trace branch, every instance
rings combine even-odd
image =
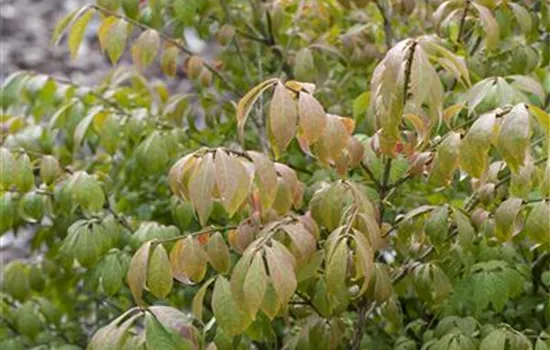
[[[164,41],[169,43],[178,48],[179,50],[188,55],[193,55],[193,52],[184,46],[177,40],[169,36],[164,33],[153,28],[140,22],[118,13],[112,11],[99,5],[94,4],[89,6],[101,12],[106,15],[116,17],[123,20],[128,22],[143,30],[151,30],[156,32]],[[240,97],[243,96],[239,89],[232,83],[217,69],[213,66],[207,62],[203,62],[203,66],[207,69],[223,83],[227,86],[227,88]]]
[[[362,300],[359,306],[358,313],[358,318],[356,323],[354,327],[352,339],[349,349],[354,350],[359,350],[364,333],[364,329],[366,324],[366,321],[371,312],[373,311],[376,304],[375,302],[367,303],[366,300]]]

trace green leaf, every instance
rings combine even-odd
[[[15,178],[15,184],[18,190],[23,193],[30,191],[35,185],[34,175],[30,159],[27,154],[21,154],[16,161],[16,168],[17,174]]]
[[[11,152],[6,148],[1,147],[0,150],[0,186],[4,189],[9,189],[14,182],[15,181],[16,171],[17,164]]]
[[[147,285],[152,294],[159,298],[165,298],[171,291],[173,282],[172,279],[172,270],[168,256],[162,244],[158,244],[154,249],[148,265],[147,276]]]
[[[122,0],[122,7],[124,11],[124,12],[129,18],[133,19],[137,19],[137,18],[139,14],[140,0]]]
[[[346,240],[344,239],[339,241],[332,254],[328,258],[325,278],[327,286],[327,293],[334,296],[340,293],[344,289],[346,289],[346,274],[348,267],[348,254],[349,252]]]
[[[461,142],[459,149],[460,167],[470,175],[477,178],[481,178],[488,165],[488,154],[491,143],[491,137],[495,123],[496,117],[494,113],[488,113],[477,119]]]
[[[57,23],[54,29],[50,43],[51,46],[56,46],[59,42],[61,38],[64,31],[74,19],[78,17],[81,12],[86,10],[86,7],[79,9],[75,10],[68,14],[60,20]]]
[[[125,49],[128,33],[128,22],[113,16],[110,16],[103,20],[98,29],[98,37],[102,50],[105,50],[109,56],[112,64],[117,64]]]
[[[452,209],[455,221],[457,226],[458,232],[458,240],[461,246],[466,247],[471,246],[475,237],[475,231],[471,223],[469,218],[459,210],[453,207]]]
[[[530,34],[532,26],[532,21],[531,16],[528,11],[528,10],[519,4],[512,2],[507,3],[510,7],[521,29],[524,34]]]
[[[495,234],[498,239],[502,241],[509,241],[513,234],[516,227],[516,219],[519,212],[521,208],[522,203],[522,199],[512,197],[501,203],[495,212],[495,221],[496,223]]]
[[[149,257],[151,245],[151,242],[147,242],[140,248],[136,252],[132,258],[128,271],[127,276],[127,283],[131,291],[135,301],[137,305],[143,306],[145,304],[142,298],[143,290],[145,286],[147,275]]]
[[[273,78],[262,82],[247,92],[245,96],[240,99],[237,105],[236,115],[238,126],[238,132],[239,138],[243,143],[244,137],[244,126],[249,115],[252,107],[254,104],[265,90],[279,82],[279,79]]]
[[[155,316],[148,312],[145,312],[145,325],[146,343],[147,349],[155,349],[178,350],[184,350],[193,348],[190,343],[174,333],[165,328],[157,319]]]
[[[316,69],[312,53],[309,48],[306,47],[299,50],[296,54],[294,68],[294,74],[297,80],[307,82],[314,82],[316,77]]]
[[[480,350],[505,350],[506,346],[506,335],[505,331],[501,329],[497,329],[492,332],[483,339],[480,345]]]
[[[524,230],[528,236],[537,242],[542,244],[550,242],[550,205],[546,202],[540,202],[534,205],[527,218],[525,223]]]
[[[179,52],[178,48],[174,46],[170,46],[165,49],[162,56],[161,63],[161,68],[164,73],[165,74],[171,77],[175,77],[177,72],[177,64],[178,64],[177,60]]]
[[[86,211],[93,213],[100,211],[102,209],[105,202],[105,196],[100,184],[96,179],[96,178],[82,171],[78,171],[71,176],[68,185],[72,195],[72,199]]]
[[[96,1],[98,5],[107,9],[111,11],[116,11],[120,6],[120,4],[121,0],[96,0]]]
[[[40,163],[40,176],[43,182],[49,185],[53,183],[61,173],[61,169],[58,160],[54,157],[50,155],[46,155],[41,158]]]
[[[284,85],[279,81],[276,86],[274,94],[270,103],[268,121],[271,145],[273,149],[276,158],[278,158],[288,145],[296,133],[298,118],[297,106],[296,102]]]
[[[80,46],[83,39],[86,28],[89,22],[95,13],[97,11],[88,8],[84,14],[77,20],[76,20],[72,26],[69,34],[68,43],[71,55],[73,60],[76,59],[78,52]]]
[[[244,294],[245,308],[254,320],[258,311],[264,299],[264,297],[267,287],[267,275],[263,258],[262,253],[256,253],[253,259],[244,281],[243,290]]]
[[[144,31],[134,43],[131,50],[134,64],[141,70],[146,69],[154,60],[157,54],[160,47],[161,40],[158,32],[152,29],[147,29],[149,30]]]
[[[529,116],[524,104],[518,104],[505,116],[501,126],[497,140],[497,147],[502,156],[513,172],[517,172],[524,162],[526,149],[529,147],[530,129],[529,124]]]
[[[451,181],[454,172],[458,164],[459,156],[460,134],[456,132],[450,132],[437,148],[431,171],[430,170],[429,181],[434,184],[439,186],[446,185]]]
[[[252,321],[249,315],[240,309],[232,296],[229,282],[223,277],[218,277],[215,284],[212,300],[212,306],[216,321],[220,328],[222,328],[224,332],[231,336],[237,335],[243,332],[249,326]]]
[[[30,289],[28,269],[22,262],[15,260],[4,266],[3,271],[2,290],[6,292],[16,299],[20,301],[24,300],[28,297],[30,293]]]
[[[489,9],[477,3],[473,2],[472,4],[479,14],[481,21],[483,27],[485,32],[485,45],[488,51],[492,51],[495,50],[499,42],[500,36],[499,26],[497,21]]]
[[[444,205],[433,210],[425,225],[425,231],[428,236],[433,244],[437,247],[443,243],[447,238],[449,233],[448,220],[448,207]]]

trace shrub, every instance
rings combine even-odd
[[[550,345],[550,210],[549,113],[550,5],[543,1],[374,1],[342,0],[315,1],[99,0],[62,18],[53,34],[53,44],[65,39],[75,59],[88,24],[99,19],[98,42],[115,67],[99,85],[86,88],[66,79],[28,71],[15,73],[4,81],[1,97],[2,119],[0,186],[1,232],[32,231],[30,259],[10,261],[3,269],[0,334],[2,349],[217,349],[244,348],[327,349],[548,349]],[[214,57],[202,57],[189,37],[190,30],[215,48]],[[175,94],[168,86],[187,78],[192,84],[189,92]],[[151,66],[161,66],[165,79],[150,79],[144,75]]]

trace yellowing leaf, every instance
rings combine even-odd
[[[136,303],[141,306],[145,305],[142,297],[147,275],[147,269],[148,265],[151,242],[147,242],[138,249],[132,258],[129,267],[127,275],[127,282]]]
[[[277,316],[281,307],[281,303],[274,288],[272,283],[270,281],[267,286],[266,290],[264,294],[264,299],[261,306],[262,311],[266,314],[269,319],[272,320]]]
[[[177,60],[179,52],[178,48],[174,46],[170,46],[165,49],[161,61],[161,68],[165,74],[171,77],[175,77],[177,70]]]
[[[321,137],[315,145],[314,144],[313,150],[321,162],[326,163],[333,162],[341,157],[342,152],[346,147],[350,136],[346,128],[345,124],[341,121],[339,117],[329,114],[327,114],[327,124]]]
[[[485,44],[488,51],[494,50],[497,46],[499,41],[500,35],[499,26],[497,21],[492,14],[490,10],[483,6],[476,3],[475,1],[471,3],[480,15],[481,23],[485,31]]]
[[[230,336],[234,336],[243,332],[250,324],[252,320],[248,314],[244,312],[239,308],[232,295],[229,283],[224,277],[218,277],[215,284],[212,300],[212,306],[216,321],[216,322],[223,331]]]
[[[213,193],[215,182],[215,175],[214,164],[211,153],[207,153],[203,158],[201,162],[193,172],[189,181],[189,194],[190,200],[198,214],[201,225],[205,226],[212,210],[213,204]]]
[[[400,42],[388,51],[385,57],[376,67],[373,73],[371,84],[371,104],[374,114],[377,129],[381,129],[381,145],[382,151],[386,154],[393,154],[393,148],[397,142],[404,104],[404,75],[406,55],[409,51],[413,41],[408,39]]]
[[[470,128],[468,132],[461,142],[459,149],[460,167],[473,177],[480,178],[483,174],[488,165],[488,154],[491,143],[491,137],[495,123],[496,118],[494,113],[487,113],[489,114],[482,115]]]
[[[316,241],[312,234],[307,231],[302,225],[298,224],[287,224],[281,228],[287,233],[291,240],[298,250],[301,259],[306,259],[314,253],[316,249]]]
[[[289,261],[288,255],[291,254],[287,251],[286,253],[280,249],[287,249],[279,245],[274,247],[266,247],[265,252],[271,281],[279,299],[284,305],[288,302],[294,293],[297,287],[297,282],[293,265]]]
[[[213,281],[214,283],[214,279],[209,279],[208,281],[203,284],[199,290],[198,290],[193,298],[192,305],[192,312],[194,316],[198,321],[202,323],[203,321],[202,315],[203,313],[203,306],[204,298],[208,288]]]
[[[209,262],[216,271],[222,273],[228,273],[230,266],[230,257],[228,248],[220,232],[216,232],[209,238],[206,250],[208,257]]]
[[[500,128],[497,140],[497,147],[503,158],[510,167],[513,172],[517,172],[524,162],[526,149],[529,147],[530,129],[529,122],[529,116],[524,104],[518,104],[505,116]]]
[[[429,177],[430,182],[440,186],[448,183],[451,179],[452,175],[458,164],[460,139],[460,134],[456,132],[450,132],[442,143],[438,146]]]
[[[103,20],[98,29],[98,37],[101,48],[107,52],[112,63],[112,64],[116,64],[124,51],[128,34],[128,22],[113,16],[110,16]]]
[[[353,237],[355,241],[356,245],[356,265],[357,275],[364,278],[362,286],[360,290],[360,294],[363,294],[367,289],[371,280],[373,274],[374,268],[374,254],[373,250],[364,234],[360,232],[354,230],[354,234]]]
[[[192,237],[189,236],[184,239],[177,242],[172,250],[170,254],[170,261],[173,273],[175,278],[183,282],[185,277],[195,282],[200,282],[204,277],[206,273],[207,267],[206,263],[208,258],[204,250],[198,241]]]
[[[550,242],[550,205],[546,202],[542,202],[535,204],[528,216],[525,223],[524,230],[529,237],[533,239],[538,243],[542,244]]]
[[[89,22],[95,13],[95,9],[88,9],[80,18],[75,21],[70,31],[68,40],[68,44],[72,58],[76,59],[80,45],[83,39],[86,28]]]
[[[338,242],[332,253],[328,258],[325,277],[327,285],[327,291],[329,295],[338,295],[341,290],[346,288],[346,276],[348,260],[348,248],[346,240],[344,239]]]
[[[260,195],[261,204],[263,209],[266,210],[271,207],[277,194],[277,175],[274,164],[268,157],[261,153],[252,151],[247,154],[252,158],[255,169],[255,175]]]
[[[50,43],[50,45],[55,46],[58,44],[61,38],[64,31],[75,18],[78,18],[80,13],[86,11],[87,7],[75,10],[67,15],[58,22],[54,29]]]
[[[296,133],[298,117],[296,102],[287,90],[283,84],[279,82],[276,87],[274,94],[270,103],[268,120],[271,143],[276,159],[284,151]]]
[[[548,137],[550,137],[550,116],[548,113],[534,105],[529,105],[529,110],[537,119],[542,128]]]
[[[522,203],[522,199],[512,197],[501,203],[495,212],[495,221],[496,225],[495,230],[495,234],[498,239],[502,241],[506,241],[510,240],[515,229],[517,216],[521,208]]]
[[[238,125],[238,131],[239,137],[242,143],[244,131],[244,126],[251,109],[253,105],[265,90],[279,82],[279,79],[273,78],[265,81],[259,84],[250,90],[239,102],[237,106],[236,114]]]
[[[172,270],[168,256],[162,244],[158,244],[154,249],[151,258],[150,257],[147,273],[147,285],[152,294],[159,298],[165,298],[171,291],[173,282],[172,277]]]
[[[252,318],[256,318],[256,314],[262,304],[267,287],[267,275],[263,258],[262,253],[256,253],[253,259],[244,281],[243,290],[246,309]]]
[[[154,29],[150,29],[143,32],[140,36],[134,43],[131,50],[134,64],[141,70],[146,69],[154,60],[160,47],[160,38],[158,33]]]
[[[315,143],[322,135],[327,122],[327,118],[323,107],[314,97],[309,94],[301,92],[299,95],[298,103],[299,119],[299,123],[300,131],[309,144]]]
[[[216,182],[222,204],[231,218],[246,199],[249,191],[250,180],[249,179],[247,170],[238,158],[228,155],[224,150],[218,150],[215,155],[215,174]]]

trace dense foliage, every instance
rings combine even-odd
[[[233,0],[100,0],[60,19],[51,43],[66,42],[75,58],[87,27],[98,19],[97,38],[115,68],[97,87],[83,87],[63,78],[26,71],[11,75],[1,87],[0,232],[32,232],[29,259],[9,262],[3,269],[0,308],[0,348],[5,349],[249,349],[468,349],[499,350],[550,349],[550,97],[550,4],[546,1],[466,0],[360,0]],[[193,82],[190,93],[173,94],[168,87],[186,78]],[[215,48],[213,57],[203,56],[191,32]],[[163,68],[163,79],[146,79],[143,74],[153,66]]]

